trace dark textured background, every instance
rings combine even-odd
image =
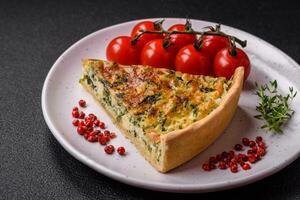
[[[156,1],[152,4],[147,1],[117,1],[113,0],[77,2],[73,1],[30,2],[9,0],[0,2],[0,131],[0,199],[113,199],[130,199],[157,198],[161,195],[165,198],[175,198],[179,197],[188,198],[197,197],[197,199],[216,198],[220,199],[231,198],[293,199],[300,199],[300,163],[299,159],[277,174],[251,185],[227,191],[205,194],[195,194],[191,195],[159,193],[136,188],[112,180],[96,172],[77,161],[63,149],[53,137],[43,119],[40,102],[42,86],[47,73],[56,59],[72,44],[81,38],[94,31],[111,25],[139,18],[160,17],[187,17],[213,21],[239,28],[258,36],[275,45],[288,54],[299,63],[300,43],[300,6],[287,1],[226,1]]]

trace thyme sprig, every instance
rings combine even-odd
[[[295,111],[290,108],[290,102],[296,96],[297,92],[294,91],[293,87],[289,87],[289,93],[285,96],[278,93],[277,86],[277,81],[273,79],[269,84],[261,85],[256,84],[256,93],[260,99],[257,107],[256,105],[256,110],[261,113],[253,117],[261,120],[265,120],[265,124],[261,128],[278,133],[283,133],[281,126],[285,123],[291,118]]]

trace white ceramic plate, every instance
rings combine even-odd
[[[254,85],[255,81],[262,84],[270,80],[277,79],[281,91],[287,92],[290,85],[299,91],[300,87],[300,69],[298,64],[280,50],[264,41],[246,32],[226,26],[222,26],[222,30],[249,42],[245,49],[249,56],[252,64],[252,72],[241,95],[237,111],[232,121],[221,137],[205,151],[187,163],[166,174],[157,173],[137,151],[131,143],[121,135],[120,131],[113,125],[109,117],[96,104],[92,98],[81,86],[78,82],[81,72],[81,59],[88,58],[98,58],[105,59],[105,52],[106,46],[111,39],[120,35],[129,35],[132,28],[138,21],[131,21],[106,28],[93,33],[82,39],[73,45],[61,55],[52,67],[45,81],[42,93],[42,107],[45,120],[53,134],[62,146],[77,159],[100,173],[122,182],[139,187],[155,190],[173,192],[203,192],[221,190],[248,184],[275,173],[299,157],[300,147],[300,136],[299,132],[300,124],[300,101],[299,94],[293,102],[293,106],[296,113],[284,129],[284,135],[272,135],[263,131],[259,127],[263,124],[252,117],[258,113],[254,110],[258,100],[254,93]],[[204,172],[200,166],[212,155],[230,149],[244,136],[252,138],[261,134],[265,139],[268,146],[267,155],[259,162],[253,165],[251,170],[247,171],[240,170],[239,173],[234,174],[227,170],[216,170],[209,172]],[[125,146],[128,152],[127,156],[123,157],[116,155],[105,155],[102,146],[97,143],[89,143],[77,134],[72,124],[71,110],[77,103],[79,99],[87,99],[88,105],[85,111],[94,113],[107,123],[109,129],[115,131],[118,136],[111,144]],[[214,25],[214,23],[197,20],[191,20],[194,28],[199,31],[203,26]],[[168,27],[172,24],[185,22],[185,19],[166,19],[163,27]]]

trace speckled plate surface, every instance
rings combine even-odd
[[[252,117],[258,113],[254,110],[258,100],[254,93],[255,92],[254,83],[264,84],[270,80],[277,79],[281,92],[286,93],[290,85],[299,91],[300,85],[300,68],[298,64],[278,49],[264,41],[246,32],[226,26],[221,27],[224,31],[237,36],[248,41],[248,45],[245,49],[249,56],[252,64],[252,72],[244,87],[235,116],[230,124],[219,139],[206,150],[187,163],[166,174],[162,174],[154,170],[137,151],[131,143],[123,137],[119,130],[113,125],[109,117],[96,104],[90,95],[82,88],[78,82],[81,72],[81,58],[98,58],[105,59],[105,49],[108,42],[113,38],[120,35],[129,35],[130,31],[137,21],[131,21],[106,28],[91,34],[80,40],[63,53],[52,67],[45,81],[42,93],[42,107],[45,120],[53,134],[62,146],[77,159],[99,172],[122,182],[139,187],[155,190],[173,192],[204,192],[220,190],[236,187],[254,182],[272,174],[280,170],[299,157],[300,147],[300,136],[299,132],[300,124],[300,98],[296,97],[293,102],[293,107],[296,112],[294,116],[284,128],[284,135],[272,135],[258,128],[263,124]],[[244,136],[253,138],[261,134],[265,139],[268,146],[267,155],[259,162],[253,165],[250,171],[240,171],[234,174],[227,170],[216,170],[209,172],[204,172],[201,168],[202,163],[206,161],[208,157],[224,150],[228,150]],[[125,146],[128,152],[127,156],[121,157],[116,154],[111,156],[105,154],[102,146],[96,143],[89,143],[77,134],[72,122],[71,110],[81,98],[86,99],[89,105],[83,110],[88,113],[93,112],[107,123],[108,129],[116,132],[118,136],[111,144]],[[214,23],[198,20],[192,20],[193,27],[197,30]],[[166,19],[164,26],[168,27],[175,23],[184,23],[185,19],[176,19]]]

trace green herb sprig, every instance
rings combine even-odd
[[[279,133],[283,133],[281,126],[291,118],[295,111],[290,108],[290,101],[296,96],[297,92],[294,92],[293,87],[289,87],[289,93],[285,96],[278,93],[277,86],[277,81],[273,79],[269,84],[261,85],[259,86],[256,82],[256,93],[260,99],[257,107],[256,105],[256,110],[261,114],[253,117],[261,120],[265,120],[265,124],[260,128]]]

